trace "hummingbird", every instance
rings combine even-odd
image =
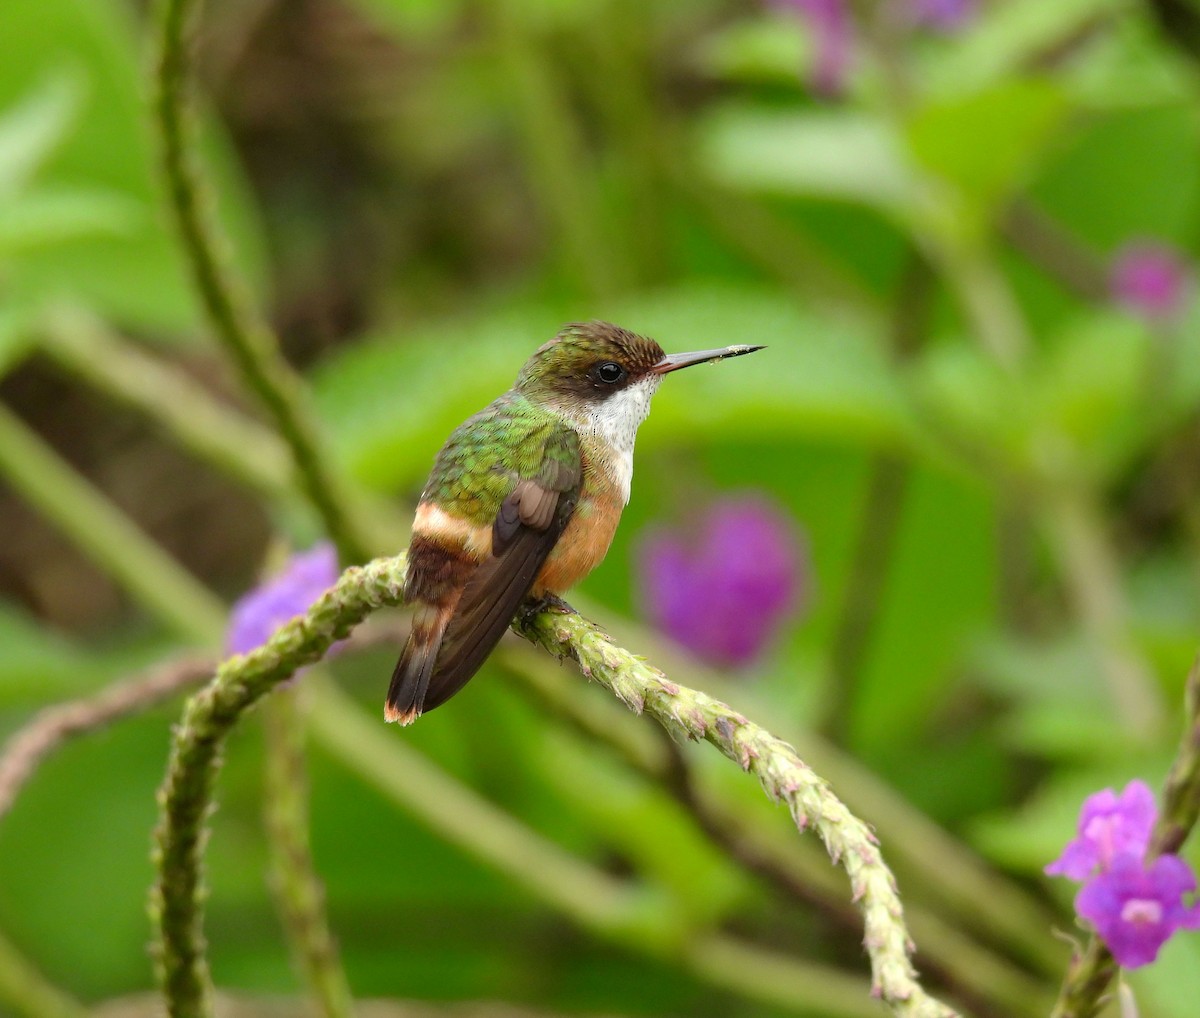
[[[558,596],[581,580],[605,557],[630,494],[636,431],[648,415],[651,399],[666,374],[690,366],[750,353],[763,347],[747,344],[667,356],[657,342],[608,322],[570,323],[527,359],[511,389],[456,428],[438,454],[415,513],[403,596],[414,609],[411,633],[393,672],[385,703],[384,719],[406,725],[450,698],[469,681],[493,649],[528,596],[562,605]]]

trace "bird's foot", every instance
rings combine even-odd
[[[530,598],[525,601],[521,610],[522,622],[528,622],[536,615],[544,612],[549,612],[559,614],[575,614],[575,609],[559,596],[551,593],[546,593],[537,598]]]

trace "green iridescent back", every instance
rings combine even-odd
[[[451,515],[482,525],[491,523],[520,478],[538,478],[543,474],[547,458],[563,461],[575,471],[579,462],[578,441],[573,431],[555,415],[519,393],[509,391],[455,429],[437,457],[421,500],[432,503]]]

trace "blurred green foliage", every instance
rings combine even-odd
[[[237,266],[308,376],[333,456],[361,489],[410,506],[446,433],[509,385],[523,359],[565,320],[605,318],[655,337],[669,350],[766,342],[765,354],[672,379],[642,431],[633,498],[608,559],[580,591],[618,641],[687,675],[693,665],[636,624],[638,532],[730,491],[764,490],[795,518],[810,551],[810,603],[759,665],[711,690],[789,739],[820,731],[884,781],[895,804],[923,813],[1070,926],[1067,892],[1039,876],[1069,835],[1082,797],[1135,776],[1160,783],[1178,738],[1183,681],[1198,644],[1200,316],[1193,285],[1170,318],[1139,317],[1108,294],[1108,264],[1121,245],[1145,237],[1172,244],[1189,266],[1200,251],[1200,56],[1193,36],[1165,30],[1153,4],[1122,0],[987,2],[961,31],[939,35],[890,16],[905,0],[860,6],[855,61],[842,96],[816,102],[803,84],[814,46],[801,22],[748,3],[611,0],[311,0],[267,3],[210,4],[201,34],[203,150]],[[144,14],[120,0],[5,0],[0,60],[0,393],[102,488],[105,463],[76,455],[75,440],[113,409],[103,393],[81,412],[39,401],[31,380],[69,368],[44,340],[56,308],[80,305],[217,392],[234,387],[206,333],[164,206],[150,127]],[[714,1015],[786,1013],[709,986],[665,957],[598,939],[394,807],[324,748],[311,754],[313,847],[354,993],[442,1001],[501,999],[559,1012]],[[645,876],[699,929],[732,929],[774,950],[862,972],[858,935],[819,910],[801,908],[712,846],[669,793],[545,711],[494,661],[453,704],[396,735],[546,838],[608,872]],[[149,838],[175,704],[71,745],[45,763],[0,827],[0,927],[50,979],[87,1002],[147,989]],[[258,993],[297,990],[265,882],[261,735],[252,723],[229,746],[209,853],[207,927],[216,984]],[[177,645],[151,604],[124,606],[87,631],[63,632],[53,604],[8,570],[0,613],[0,736],[17,731],[37,707],[98,688]],[[1200,938],[1173,941],[1157,965],[1132,977],[1145,1016],[1191,1016],[1200,986]],[[164,543],[186,546],[207,505],[236,496],[292,542],[313,537],[311,520],[202,475],[188,521]],[[375,712],[392,653],[371,650],[330,666],[340,685]],[[928,863],[897,866],[909,908],[938,910],[937,850]],[[757,797],[753,786],[692,751],[699,781],[730,803]],[[157,505],[183,496],[148,475],[122,507],[151,530]],[[239,535],[216,535],[198,579],[221,584]],[[975,928],[972,934],[1050,992],[1056,977]],[[738,807],[771,838],[787,842],[787,821],[758,801]],[[170,445],[170,426],[137,414],[135,428]],[[896,829],[871,816],[892,859]],[[262,562],[234,569],[249,586]],[[578,698],[602,695],[571,675]],[[13,552],[20,570],[45,566]]]

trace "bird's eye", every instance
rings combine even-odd
[[[595,369],[595,377],[600,381],[609,385],[617,383],[625,377],[626,372],[620,365],[614,362],[601,362]]]

